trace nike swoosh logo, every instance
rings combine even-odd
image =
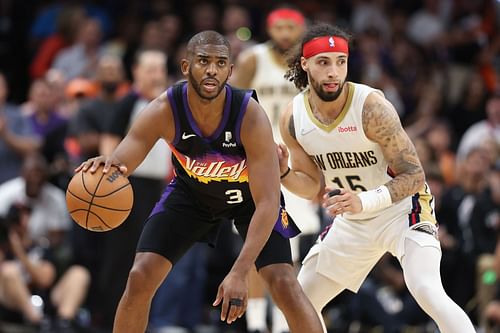
[[[184,140],[189,138],[192,137],[196,136],[196,134],[186,134],[185,131],[182,135],[182,139]]]
[[[301,128],[301,135],[303,135],[303,136],[315,130],[315,128],[307,129],[307,130],[303,128],[302,130]]]

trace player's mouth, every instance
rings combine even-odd
[[[329,92],[333,92],[338,90],[339,88],[339,83],[324,83],[323,86],[324,90]]]
[[[210,92],[216,91],[219,85],[218,86],[218,81],[214,80],[204,80],[202,83],[202,87],[203,85],[204,89]]]

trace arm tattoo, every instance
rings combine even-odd
[[[399,201],[406,197],[410,196],[422,189],[424,185],[424,173],[414,146],[402,127],[398,116],[392,106],[387,102],[383,102],[378,99],[373,103],[366,104],[363,113],[363,127],[368,138],[377,143],[381,146],[384,156],[388,163],[389,167],[397,176],[385,184],[388,188],[393,202]]]
[[[294,122],[293,113],[291,113],[289,120],[288,128],[290,136],[296,139],[296,135],[295,131]]]

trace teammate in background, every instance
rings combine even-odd
[[[215,242],[218,226],[224,221],[233,219],[245,241],[242,249],[232,268],[220,285],[213,306],[222,305],[220,320],[231,323],[244,314],[247,303],[247,275],[254,263],[269,286],[274,300],[283,311],[293,332],[307,332],[318,333],[322,331],[319,318],[298,284],[291,262],[290,246],[288,238],[295,227],[280,204],[279,167],[275,146],[272,142],[272,131],[264,111],[251,96],[252,92],[235,89],[226,84],[232,70],[230,62],[230,45],[222,35],[213,31],[204,31],[192,37],[187,46],[187,58],[181,61],[182,72],[188,81],[177,84],[154,100],[140,113],[126,136],[110,156],[100,156],[84,162],[77,170],[95,172],[100,164],[105,164],[104,172],[108,171],[111,165],[118,165],[125,175],[129,175],[140,163],[157,140],[163,139],[169,143],[174,155],[175,178],[168,186],[145,224],[138,246],[135,261],[129,275],[126,289],[118,307],[113,333],[141,333],[145,330],[152,297],[160,284],[180,257],[197,241]]]
[[[280,145],[279,153],[282,184],[292,191],[306,198],[312,198],[319,190],[323,175],[329,192],[337,189],[338,195],[325,194],[323,205],[334,218],[329,230],[322,234],[305,259],[298,279],[318,313],[330,301],[345,289],[356,292],[372,268],[382,255],[388,251],[399,259],[408,289],[425,312],[435,320],[441,333],[475,332],[469,317],[445,294],[440,277],[440,245],[437,239],[438,228],[433,212],[433,199],[425,180],[424,173],[412,143],[403,129],[394,107],[386,100],[381,92],[368,86],[346,81],[349,49],[349,34],[332,25],[315,25],[308,30],[295,55],[290,60],[287,76],[300,89],[310,87],[295,97],[281,119],[280,128],[286,146]],[[289,148],[292,168],[288,169]]]
[[[305,28],[305,19],[301,12],[294,9],[283,7],[279,7],[269,13],[267,17],[267,30],[270,40],[247,49],[240,54],[236,61],[235,69],[230,81],[235,86],[246,89],[251,88],[256,90],[260,105],[264,108],[272,124],[274,140],[278,142],[282,142],[279,130],[279,117],[291,99],[299,92],[292,82],[286,80],[284,76],[287,70],[286,53],[302,38]],[[249,300],[246,314],[247,326],[248,331],[254,333],[267,332],[267,303],[265,285],[254,269],[250,272],[249,287]],[[307,200],[297,197],[283,188],[283,192],[288,211],[297,223],[303,233],[318,233],[320,224],[318,210],[318,206]],[[273,305],[272,312],[272,333],[288,332],[288,327],[282,313]],[[293,262],[299,262],[298,237],[291,239]]]

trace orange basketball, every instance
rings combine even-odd
[[[66,193],[66,198],[67,208],[74,221],[82,227],[91,231],[102,232],[111,230],[122,224],[128,216],[133,206],[133,190],[129,181],[114,165],[106,174],[102,173],[102,165],[93,173],[80,171],[74,175],[69,184]]]

